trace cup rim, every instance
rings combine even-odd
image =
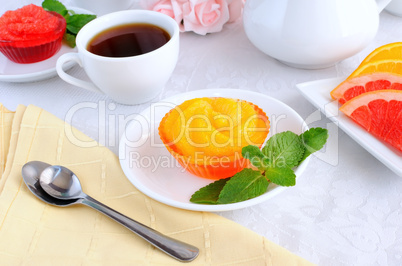
[[[78,32],[76,40],[76,44],[78,49],[78,53],[82,53],[86,56],[111,61],[118,61],[127,60],[127,58],[142,58],[150,56],[161,49],[165,49],[173,44],[174,40],[179,37],[179,27],[177,23],[174,19],[167,15],[159,12],[148,10],[124,10],[110,13],[96,18],[88,23]],[[119,25],[124,25],[131,23],[145,23],[158,26],[164,29],[170,34],[170,38],[167,43],[156,49],[150,52],[139,55],[124,57],[110,57],[97,55],[90,52],[87,49],[88,42],[96,35],[112,27],[115,27]],[[151,21],[136,20],[119,23],[113,23],[105,27],[101,27],[98,31],[98,29],[87,38],[82,35],[86,31],[91,28],[98,24],[113,20],[113,18],[124,16],[134,17],[139,14],[147,14],[151,16],[161,18],[166,21],[169,25],[173,27],[172,33],[164,24],[157,24]],[[85,42],[81,39],[86,38]]]

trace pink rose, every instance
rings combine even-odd
[[[157,2],[151,9],[151,10],[162,13],[171,17],[174,18],[175,16],[173,8],[173,5],[171,0],[164,0]]]
[[[185,0],[162,0],[152,4],[148,1],[147,5],[148,3],[147,9],[162,13],[171,17],[177,22],[181,31],[184,31],[184,28],[182,24],[183,19],[182,6],[184,2],[188,2]]]
[[[241,17],[243,8],[244,6],[245,0],[228,0],[228,5],[230,18],[228,22],[233,22],[237,20],[237,19]]]
[[[205,35],[206,33],[217,32],[221,31],[225,23],[229,21],[229,11],[227,2],[224,0],[189,0],[183,4],[183,23],[185,31],[193,31],[198,34]]]
[[[204,35],[207,33],[218,32],[222,30],[224,24],[228,22],[232,22],[238,19],[241,15],[245,0],[141,0],[142,5],[144,8],[165,14],[173,18],[179,24],[180,31],[193,31],[198,34]]]

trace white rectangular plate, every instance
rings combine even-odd
[[[330,91],[343,81],[346,78],[333,78],[331,79],[319,80],[297,84],[296,86],[303,96],[331,120],[337,124],[341,129],[375,157],[398,175],[402,177],[402,153],[393,147],[373,136],[341,112],[340,113],[338,103],[331,98]]]

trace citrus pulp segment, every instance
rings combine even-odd
[[[333,90],[330,92],[331,96],[334,100],[338,100],[340,104],[344,104],[347,101],[363,93],[371,91],[388,89],[395,90],[402,90],[402,75],[392,73],[384,72],[379,72],[377,73],[369,74],[365,75],[357,76],[350,79],[347,79],[340,84]]]
[[[402,90],[381,90],[379,91],[373,91],[364,93],[346,102],[340,109],[345,114],[373,135],[387,142],[400,151],[402,151]]]

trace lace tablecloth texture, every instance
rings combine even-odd
[[[181,33],[181,48],[178,64],[169,82],[154,102],[183,92],[211,88],[229,88],[253,91],[274,97],[290,106],[308,121],[309,126],[321,126],[329,129],[331,145],[311,159],[307,169],[299,179],[296,186],[261,204],[244,209],[219,213],[223,216],[249,228],[311,262],[322,265],[402,265],[402,178],[392,172],[321,114],[297,91],[295,84],[302,82],[348,75],[372,50],[381,45],[402,40],[402,18],[383,11],[380,16],[380,28],[374,41],[360,53],[339,63],[333,67],[319,70],[307,70],[292,68],[282,64],[257,50],[246,37],[241,20],[231,24],[226,24],[222,32],[202,36],[191,33]],[[117,105],[105,96],[80,89],[66,83],[57,77],[46,80],[28,83],[16,83],[0,82],[0,100],[9,110],[15,110],[18,104],[34,104],[54,114],[108,147],[117,154],[119,139],[128,121],[136,114],[148,107],[150,103],[133,106]],[[33,2],[40,5],[41,1],[2,1],[0,13]],[[69,71],[72,75],[86,78],[84,71],[77,66]]]

